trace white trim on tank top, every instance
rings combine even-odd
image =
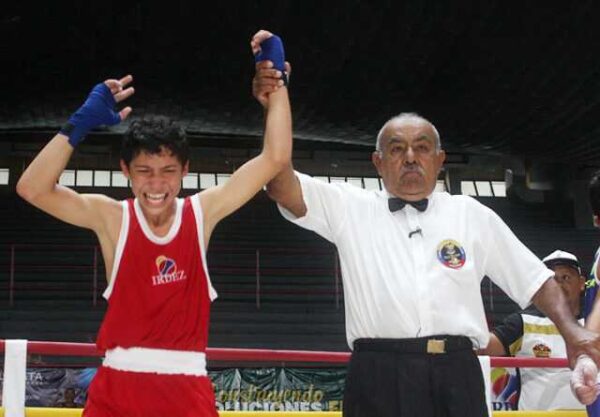
[[[145,218],[138,200],[137,197],[134,201],[134,208],[137,219],[145,236],[152,242],[159,245],[165,245],[171,242],[178,233],[182,219],[182,213],[184,200],[180,198],[175,198],[176,208],[175,218],[167,234],[161,237],[154,235]]]
[[[199,198],[199,194],[193,194],[190,199],[194,213],[195,217],[198,240],[201,258],[203,267],[207,281],[209,293],[210,300],[213,301],[218,297],[218,294],[212,285],[210,278],[206,257],[206,249],[204,241],[203,214]]]
[[[122,218],[118,241],[115,251],[111,275],[110,280],[106,289],[103,294],[103,296],[107,301],[112,293],[114,287],[117,274],[128,235],[129,225],[130,220],[129,217],[129,209],[127,201],[125,200],[120,202],[122,207]]]

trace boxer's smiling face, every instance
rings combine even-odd
[[[386,124],[382,132],[380,143],[380,149],[373,153],[372,160],[387,189],[391,194],[409,201],[417,201],[430,195],[434,190],[438,175],[445,159],[445,152],[439,148],[436,134],[431,124],[424,120],[417,118],[407,118],[403,119],[393,119]]]
[[[159,216],[174,207],[174,201],[180,192],[182,180],[188,171],[188,163],[182,165],[178,158],[168,150],[163,148],[160,153],[154,154],[142,151],[133,158],[128,166],[122,161],[121,166],[124,173],[131,181],[132,192],[138,200],[146,216]]]

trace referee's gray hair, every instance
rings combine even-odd
[[[441,143],[440,136],[435,126],[428,120],[418,114],[414,112],[403,112],[387,120],[379,131],[377,136],[376,145],[376,151],[381,151],[381,142],[383,135],[384,130],[389,123],[393,121],[418,121],[427,123],[431,126],[435,134],[435,138],[436,152],[440,152],[438,151],[441,150]]]

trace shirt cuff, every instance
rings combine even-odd
[[[518,301],[519,306],[524,309],[532,303],[532,299],[545,282],[553,277],[555,273],[551,270],[547,268],[543,269],[545,270],[541,270],[536,278],[530,285],[524,293],[522,298]]]
[[[299,173],[301,172],[293,171],[300,184],[302,191],[302,198],[307,210],[304,216],[300,217],[296,217],[293,213],[278,203],[277,204],[279,211],[284,218],[289,221],[299,226],[304,227],[304,224],[309,222],[309,205],[307,202],[307,197],[306,192],[303,181],[303,177],[309,177],[305,174]]]

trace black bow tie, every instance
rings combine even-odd
[[[428,205],[428,199],[424,199],[417,201],[407,201],[398,197],[388,198],[388,203],[389,209],[392,213],[402,209],[408,204],[411,205],[419,211],[423,212],[427,209]]]

